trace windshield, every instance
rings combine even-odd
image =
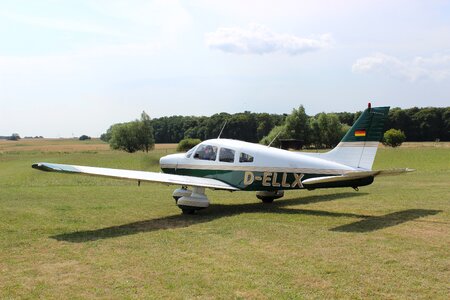
[[[203,144],[199,145],[194,156],[195,159],[207,160],[211,160],[212,161],[216,160],[217,152],[217,147],[215,146]]]
[[[195,149],[196,146],[195,146],[189,150],[186,154],[186,157],[189,158],[190,158]]]

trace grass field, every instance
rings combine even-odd
[[[175,187],[143,183],[139,188],[136,183],[111,179],[41,172],[31,168],[31,163],[41,161],[157,171],[159,157],[174,151],[172,145],[160,146],[149,154],[140,153],[130,154],[108,150],[107,146],[98,141],[81,142],[74,140],[15,141],[0,143],[0,298],[41,298],[45,299],[76,298],[130,299],[137,298],[389,298],[448,299],[450,291],[450,150],[447,143],[406,145],[397,149],[381,148],[378,152],[374,168],[411,167],[418,171],[402,176],[377,178],[373,184],[356,192],[349,188],[311,191],[288,192],[285,197],[269,205],[260,203],[253,193],[206,192],[213,204],[196,215],[181,215],[170,195]]]

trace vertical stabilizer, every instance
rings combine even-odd
[[[369,103],[369,106],[356,121],[338,145],[332,150],[321,155],[321,158],[333,161],[353,167],[370,170],[373,164],[378,146],[383,136],[385,123],[388,116],[389,107],[377,107],[371,108]]]

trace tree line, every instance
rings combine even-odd
[[[321,134],[328,135],[332,139],[333,132],[326,133],[327,128],[334,127],[341,125],[341,130],[346,131],[356,120],[362,112],[321,113],[311,116],[306,115],[302,106],[289,114],[275,114],[246,112],[233,114],[223,113],[215,114],[209,117],[201,116],[174,116],[151,119],[154,130],[155,143],[176,143],[185,138],[197,138],[204,140],[217,137],[226,120],[227,123],[221,137],[242,140],[252,142],[259,142],[271,132],[274,127],[286,125],[290,131],[296,131],[295,137],[300,138],[307,143],[318,143],[317,137]],[[406,141],[434,141],[438,139],[442,141],[450,141],[450,107],[431,107],[419,108],[415,107],[406,109],[392,108],[389,112],[386,129],[394,128],[403,131],[406,136]],[[285,120],[291,118],[287,125]],[[309,128],[303,128],[307,123]]]
[[[272,130],[272,128],[283,123],[287,115],[282,115],[263,113],[253,113],[246,111],[234,114],[222,113],[215,114],[209,117],[202,116],[198,117],[194,116],[174,116],[158,118],[152,120],[155,140],[156,143],[177,143],[181,140],[187,138],[196,138],[203,140],[217,138],[223,127],[222,138],[231,138],[251,142],[258,142]]]
[[[302,141],[304,146],[318,148],[329,148],[335,146],[362,112],[321,113],[311,116],[307,115],[303,106],[299,106],[289,114],[254,113],[247,111],[235,114],[221,113],[215,114],[209,117],[203,116],[174,116],[151,119],[144,111],[140,119],[132,122],[112,125],[100,138],[110,143],[113,149],[122,149],[129,152],[141,150],[147,151],[153,147],[153,143],[177,143],[184,139],[198,139],[202,140],[217,138],[225,124],[221,137],[268,144],[274,139],[273,145],[278,147],[280,139],[297,139]],[[395,128],[404,132],[407,141],[434,141],[438,139],[442,141],[450,141],[450,107],[437,108],[433,107],[419,108],[415,107],[407,109],[394,108],[389,111],[387,123],[385,129]],[[124,147],[120,144],[134,144],[134,146]]]

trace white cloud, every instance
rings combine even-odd
[[[387,55],[382,53],[376,53],[376,54],[358,59],[352,66],[352,71],[356,73],[379,73],[412,81],[423,79],[431,79],[437,81],[447,79],[450,75],[450,55],[436,55],[427,58],[421,57],[416,57],[409,61],[400,59],[396,57]]]
[[[292,55],[302,54],[306,52],[316,51],[325,48],[329,46],[331,41],[331,37],[328,33],[317,38],[304,38],[293,35],[276,33],[264,26],[256,24],[251,24],[249,30],[235,27],[223,27],[219,28],[214,32],[205,34],[205,40],[206,44],[209,48],[231,53],[244,54],[264,54],[276,52],[283,52]]]

